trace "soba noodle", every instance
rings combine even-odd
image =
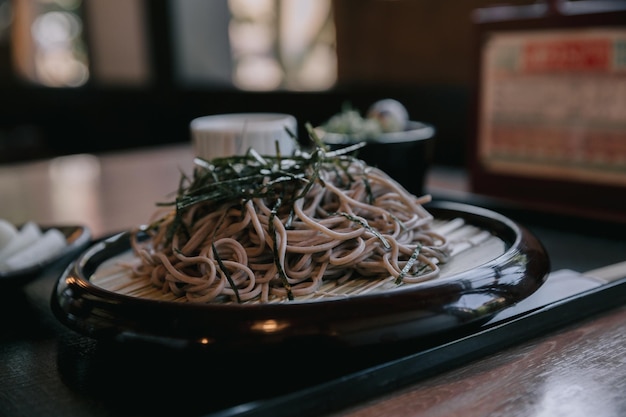
[[[431,230],[432,216],[422,205],[430,200],[430,196],[415,197],[384,172],[346,154],[329,152],[321,148],[314,152],[287,158],[260,156],[253,151],[244,157],[216,159],[212,161],[196,160],[193,179],[183,178],[174,207],[157,209],[150,225],[133,231],[132,248],[141,262],[133,268],[135,276],[191,302],[259,302],[282,301],[320,292],[323,283],[333,280],[339,285],[354,279],[387,280],[398,285],[407,285],[437,278],[440,263],[445,262],[449,254],[446,238]],[[149,239],[138,239],[141,234],[149,234]]]

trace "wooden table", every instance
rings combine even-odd
[[[169,415],[192,416],[211,415],[197,398],[221,380],[219,370],[198,364],[199,382],[190,383],[188,379],[198,376],[187,362],[185,369],[176,368],[176,361],[185,362],[183,357],[162,357],[148,346],[131,352],[123,347],[106,345],[77,334],[60,324],[49,310],[50,293],[61,270],[54,270],[21,288],[1,292],[0,371],[0,416],[116,416]],[[325,415],[342,416],[578,416],[626,416],[626,307],[616,306],[480,357],[455,363],[435,374],[413,380],[391,391],[336,409],[329,406]],[[144,223],[154,210],[156,202],[170,199],[177,187],[181,172],[189,172],[192,162],[191,148],[185,144],[99,155],[77,155],[25,163],[0,165],[0,217],[18,223],[33,220],[41,224],[80,224],[88,226],[96,239]],[[626,241],[619,237],[620,224],[608,232],[553,224],[541,216],[503,206],[512,215],[517,216],[542,240],[551,257],[553,270],[567,268],[583,271],[626,260]],[[434,167],[428,179],[427,190],[435,196],[480,202],[467,192],[467,182],[462,170]],[[294,405],[282,415],[304,415]],[[246,376],[242,374],[242,384],[232,389],[255,389],[246,385]],[[137,359],[142,355],[154,361],[154,367]],[[149,382],[153,377],[160,385]]]

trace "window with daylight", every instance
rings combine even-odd
[[[173,83],[183,86],[227,87],[247,91],[318,91],[333,87],[337,77],[337,61],[335,47],[335,32],[331,0],[172,0],[167,3],[166,29],[171,33],[157,39],[154,35],[158,24],[151,20],[155,3],[141,0],[0,0],[0,37],[11,44],[11,65],[17,77],[37,85],[49,87],[81,87],[87,83],[141,86],[150,83],[156,70],[154,55],[162,48],[171,48],[170,54]],[[168,45],[157,44],[164,39],[170,40]]]

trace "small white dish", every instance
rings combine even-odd
[[[67,244],[61,251],[54,256],[37,263],[21,269],[6,271],[0,271],[0,287],[11,286],[18,286],[23,285],[33,280],[39,276],[48,268],[56,264],[65,260],[69,263],[75,255],[78,255],[91,241],[91,232],[87,227],[78,225],[67,225],[63,226],[41,226],[41,230],[44,232],[51,229],[57,229],[66,237]]]

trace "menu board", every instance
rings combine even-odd
[[[584,183],[626,186],[626,28],[587,28],[581,29],[554,29],[492,33],[487,36],[481,52],[481,94],[477,157],[483,168],[488,172],[538,178],[568,180]]]
[[[575,2],[554,0],[542,5],[481,9],[475,15],[476,32],[474,62],[476,84],[469,157],[470,190],[476,194],[503,199],[531,209],[626,224],[626,2],[602,3],[583,1]]]

